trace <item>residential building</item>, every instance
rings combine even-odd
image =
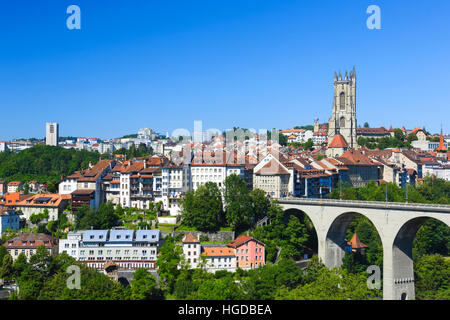
[[[20,253],[24,253],[28,260],[32,255],[36,253],[37,248],[43,245],[48,251],[52,255],[58,254],[58,239],[48,235],[41,233],[22,233],[18,235],[18,236],[8,240],[3,244],[7,249],[9,254],[10,254],[15,262]]]
[[[8,183],[7,188],[7,192],[10,193],[17,193],[22,186],[23,188],[23,183],[19,181],[12,181]]]
[[[20,215],[15,210],[8,208],[0,207],[0,234],[4,232],[6,229],[15,230],[19,230],[20,226]]]
[[[110,172],[115,163],[115,160],[100,160],[95,165],[89,164],[89,168],[81,171],[77,171],[60,182],[59,189],[61,194],[71,194],[75,201],[75,205],[73,209],[76,211],[80,205],[89,204],[93,209],[97,209],[104,198],[102,180],[102,178]]]
[[[3,195],[7,193],[7,182],[3,180],[0,180],[0,195]]]
[[[391,132],[393,132],[393,130],[387,129],[383,126],[379,128],[364,128],[366,127],[360,128],[356,128],[357,137],[381,139],[379,138],[387,138],[392,137]]]
[[[49,194],[36,194],[15,203],[15,207],[18,212],[21,212],[22,216],[28,220],[29,220],[31,215],[36,214],[41,214],[44,210],[48,210],[49,218],[48,216],[48,221],[53,221],[57,220],[59,215],[63,212],[71,200],[71,195]]]
[[[199,264],[202,247],[199,240],[191,233],[188,233],[188,234],[184,236],[182,240],[183,248],[183,253],[184,257],[191,268],[197,268]]]
[[[265,191],[268,196],[275,198],[287,197],[293,188],[291,176],[293,176],[293,170],[288,168],[284,165],[273,155],[269,154],[255,166],[253,176],[253,188]]]
[[[223,270],[231,272],[236,272],[236,257],[233,248],[224,247],[204,247],[201,256],[205,257],[206,265],[206,269],[208,272],[215,273],[216,271]]]
[[[348,170],[344,171],[340,177],[342,182],[349,182],[353,187],[357,187],[366,186],[369,182],[374,181],[378,183],[380,179],[380,171],[377,164],[372,161],[360,151],[358,150],[349,149],[336,159],[343,163]]]
[[[252,237],[244,235],[242,235],[237,238],[231,242],[226,245],[230,248],[233,248],[236,259],[236,267],[244,269],[251,269],[259,267],[265,264],[265,244]]]

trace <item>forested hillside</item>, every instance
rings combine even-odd
[[[99,159],[100,155],[95,152],[83,151],[78,151],[74,149],[65,149],[60,147],[41,145],[36,145],[31,148],[19,152],[11,151],[7,151],[0,153],[0,179],[8,181],[19,181],[26,182],[35,180],[41,183],[48,181],[56,181],[60,180],[61,176],[67,176],[78,170],[86,169],[90,163],[95,164]]]

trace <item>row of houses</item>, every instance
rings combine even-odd
[[[246,235],[242,235],[226,245],[202,245],[197,237],[191,233],[187,233],[182,239],[183,255],[187,263],[190,268],[197,268],[202,266],[202,261],[207,271],[212,272],[223,270],[231,272],[235,272],[238,267],[245,270],[252,269],[265,265],[265,245],[260,241],[252,237]]]
[[[130,230],[117,228],[109,230],[95,230],[73,231],[69,232],[66,239],[58,239],[46,234],[36,233],[23,233],[3,243],[14,262],[22,252],[29,259],[36,251],[38,247],[43,246],[52,254],[65,253],[92,268],[103,270],[108,263],[112,263],[120,269],[133,270],[138,268],[157,269],[156,261],[159,254],[159,249],[163,243],[160,230]],[[189,268],[196,268],[203,267],[209,272],[215,272],[221,270],[235,272],[237,268],[248,269],[257,268],[265,264],[265,247],[263,243],[252,237],[242,235],[226,245],[218,246],[205,246],[190,232],[182,240],[183,256]]]

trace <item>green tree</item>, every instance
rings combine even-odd
[[[450,259],[445,259],[440,255],[424,255],[414,265],[415,277],[416,298],[420,300],[430,300],[445,299],[450,297]]]
[[[228,277],[217,279],[208,279],[201,283],[198,289],[195,293],[192,298],[199,300],[239,300],[244,298],[244,294],[238,285],[234,282],[232,278]]]
[[[132,282],[131,283],[131,300],[140,300],[159,299],[163,296],[160,290],[157,286],[155,278],[147,270],[142,268],[138,268],[134,273]]]
[[[9,280],[12,278],[13,274],[13,260],[10,254],[6,254],[8,255],[5,255],[2,261],[2,264],[0,268],[0,277],[5,280]]]
[[[180,201],[183,223],[184,224],[190,227],[194,227],[201,231],[211,231],[213,232],[219,230],[221,223],[223,220],[223,214],[222,197],[220,191],[215,183],[207,182],[206,184],[198,187],[196,191],[188,191]]]
[[[157,259],[156,265],[158,266],[158,273],[164,289],[165,291],[170,293],[173,292],[174,285],[180,273],[179,267],[181,260],[182,250],[181,246],[177,245],[174,240],[171,236],[167,236],[164,242],[159,251],[159,255]]]
[[[257,221],[262,218],[266,216],[271,205],[270,201],[263,190],[259,189],[254,189],[250,192],[251,204],[252,202],[253,221]]]
[[[246,183],[240,176],[234,174],[226,177],[224,184],[225,186],[224,195],[226,211],[226,219],[228,224],[235,230],[243,227],[247,227],[251,224],[252,216],[252,199]]]

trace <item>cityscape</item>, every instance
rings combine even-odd
[[[448,101],[444,95],[429,100],[428,106],[405,106],[399,111],[383,107],[375,111],[369,111],[371,89],[378,85],[367,65],[358,59],[355,63],[328,58],[333,68],[314,76],[320,85],[320,97],[329,103],[298,107],[295,113],[277,106],[272,114],[262,106],[253,116],[244,118],[248,111],[239,107],[221,108],[219,98],[210,110],[221,121],[213,122],[206,113],[171,111],[163,106],[148,107],[148,116],[132,106],[134,98],[118,112],[113,107],[91,106],[93,111],[108,114],[103,119],[71,106],[62,113],[57,109],[34,116],[27,110],[26,119],[0,132],[0,300],[199,300],[238,301],[317,300],[450,300],[450,134],[448,130]],[[84,3],[67,7],[67,32],[84,32],[84,7],[95,12],[97,6]],[[364,32],[388,32],[377,24],[379,6],[370,6],[363,22]],[[178,314],[210,315],[214,309],[197,309],[184,303]],[[444,106],[431,125],[428,119],[437,98]],[[273,19],[287,8],[271,4],[262,15],[274,12]],[[149,89],[154,96],[165,95],[166,87],[157,87]],[[260,310],[250,304],[256,314],[270,313],[270,304]],[[222,128],[204,129],[206,123],[219,124],[226,120]],[[92,132],[101,132],[105,122],[110,124],[102,136],[91,137]],[[19,103],[21,98],[7,95],[6,103]],[[248,20],[254,22],[257,9],[250,9]],[[265,93],[254,97],[264,106]],[[14,122],[13,109],[3,115]],[[99,126],[91,125],[87,118],[96,118]],[[269,123],[266,129],[248,127]],[[197,26],[185,26],[195,34]],[[165,121],[155,117],[166,112]],[[232,114],[236,121],[230,122],[227,114]],[[95,101],[94,90],[88,94]],[[202,80],[199,85],[210,86]]]

